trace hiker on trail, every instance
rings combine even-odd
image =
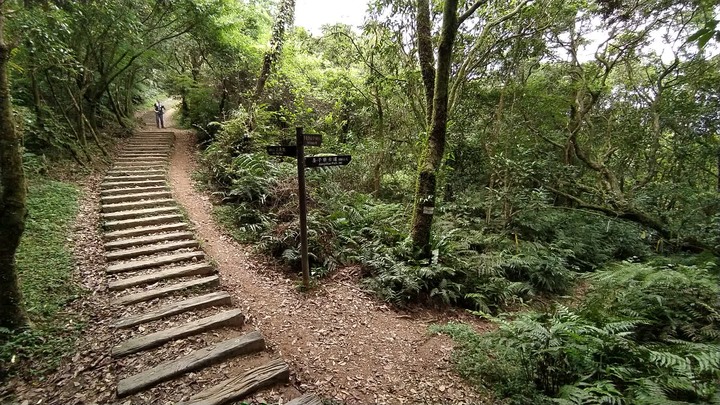
[[[158,100],[154,105],[156,122],[156,126],[159,128],[164,128],[164,118],[163,116],[165,111],[165,107]]]

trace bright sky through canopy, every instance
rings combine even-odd
[[[321,33],[321,27],[327,24],[344,23],[356,27],[362,24],[367,7],[368,0],[297,0],[295,14],[295,25],[304,27],[309,30],[312,34],[317,35]]]

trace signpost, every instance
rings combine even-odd
[[[304,146],[321,146],[322,140],[322,135],[316,134],[304,134],[303,141]]]
[[[267,147],[267,154],[274,156],[295,156],[297,160],[298,178],[300,221],[301,259],[303,282],[304,287],[308,290],[310,277],[309,266],[307,232],[307,200],[306,195],[305,172],[305,167],[322,167],[348,165],[351,160],[351,155],[313,156],[305,157],[305,146],[311,146],[316,147],[322,145],[322,135],[316,134],[303,134],[303,127],[296,127],[296,145],[292,146],[286,146],[280,145]]]
[[[296,146],[268,146],[266,149],[268,154],[272,156],[297,156]]]
[[[351,155],[335,155],[331,156],[311,156],[305,158],[305,167],[318,167],[339,166],[343,166],[349,164],[351,160]]]

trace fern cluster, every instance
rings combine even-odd
[[[453,337],[460,346],[454,357],[462,374],[478,384],[494,391],[497,396],[516,404],[545,403],[580,404],[664,404],[717,402],[718,396],[718,379],[720,375],[720,349],[716,321],[720,308],[718,278],[706,269],[690,266],[665,267],[625,263],[590,276],[592,288],[576,310],[558,304],[552,311],[545,313],[532,312],[522,313],[514,317],[492,317],[482,312],[499,326],[497,331],[481,336],[465,325],[453,324],[433,328]]]

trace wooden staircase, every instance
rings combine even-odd
[[[153,355],[153,350],[182,339],[229,330],[230,334],[223,340],[189,352],[166,350],[161,351],[166,357],[155,366],[140,372],[118,371],[117,398],[130,397],[159,384],[167,384],[178,377],[237,358],[265,352],[265,340],[258,330],[243,330],[245,318],[240,310],[232,308],[232,297],[220,288],[220,279],[193,234],[182,212],[173,198],[167,182],[167,167],[174,136],[173,132],[144,132],[133,138],[119,155],[101,186],[101,197],[107,266],[108,289],[115,295],[111,303],[118,307],[119,316],[111,324],[126,338],[111,350],[112,358],[121,359],[131,356]],[[286,363],[266,353],[267,361],[198,392],[181,404],[224,404],[239,400],[259,390],[289,381],[290,372]],[[321,405],[317,397],[305,395],[290,402],[295,405]],[[193,315],[178,321],[168,322],[184,315]]]

